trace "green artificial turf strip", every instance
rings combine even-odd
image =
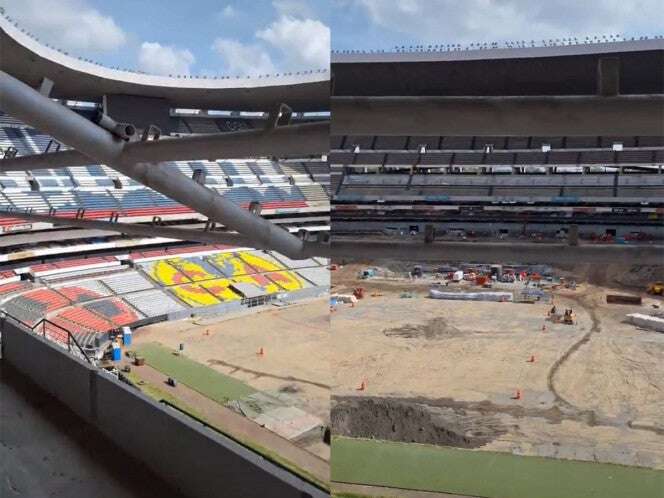
[[[426,491],[445,492],[492,498],[624,498],[629,497],[664,498],[664,471],[618,465],[538,457],[530,457],[501,453],[425,445],[339,437],[334,437],[332,445],[332,481]]]
[[[138,355],[145,357],[146,363],[157,370],[211,399],[223,404],[230,400],[238,400],[257,391],[242,382],[192,360],[182,355],[174,355],[173,351],[156,343],[149,343],[139,346],[136,350]]]

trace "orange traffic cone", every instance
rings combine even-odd
[[[515,392],[514,397],[513,395],[512,399],[517,400],[523,399],[522,398],[522,393],[520,389],[517,389]]]
[[[526,361],[529,363],[534,363],[535,361],[535,356],[533,355],[531,355],[529,359]]]
[[[258,350],[257,355],[262,356],[264,356],[264,348],[262,347],[260,347],[259,352]]]

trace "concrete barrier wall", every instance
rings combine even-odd
[[[306,490],[296,489],[293,485],[296,479],[288,472],[266,462],[263,458],[222,435],[218,434],[172,409],[164,407],[153,401],[137,394],[134,389],[119,382],[107,374],[100,374],[97,387],[97,427],[128,453],[145,462],[157,473],[169,481],[188,496],[206,498],[214,496],[263,497],[284,497],[301,498]],[[326,496],[317,492],[316,496]]]
[[[22,373],[30,378],[43,389],[51,394],[67,406],[79,416],[90,422],[93,408],[91,392],[96,374],[96,369],[83,361],[71,355],[65,350],[46,339],[31,332],[26,332],[17,324],[8,318],[0,318],[0,330],[2,334],[3,360],[9,363]]]
[[[194,498],[207,498],[217,496],[231,497],[322,498],[328,494],[248,449],[172,408],[159,404],[116,378],[79,360],[60,347],[23,328],[9,319],[1,319],[0,326],[2,337],[2,359],[61,401],[107,436],[111,441],[133,457],[142,461],[160,476],[187,496]]]

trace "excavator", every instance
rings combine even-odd
[[[649,285],[647,291],[648,294],[661,296],[664,295],[664,282],[654,282]]]

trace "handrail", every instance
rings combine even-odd
[[[46,325],[49,324],[63,331],[67,334],[67,346],[70,353],[72,352],[72,341],[78,350],[78,351],[85,359],[88,363],[93,364],[91,359],[78,342],[73,334],[67,329],[51,321],[46,318],[42,318],[41,320],[34,325],[31,329],[34,333],[41,324],[42,326],[42,334],[45,339],[46,337]]]
[[[43,318],[35,324],[31,325],[16,317],[5,310],[0,310],[0,313],[21,325],[32,332],[38,334],[38,329],[41,324],[42,330],[41,335],[46,339],[48,339],[46,335],[46,325],[49,324],[63,331],[67,334],[67,347],[69,352],[72,353],[72,343],[89,364],[94,365],[92,360],[85,351],[76,339],[72,332],[65,328],[45,318]]]

